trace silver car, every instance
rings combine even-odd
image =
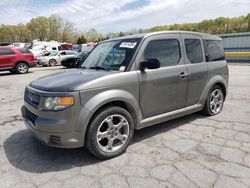
[[[32,82],[26,88],[22,112],[27,128],[32,131],[37,138],[49,146],[69,148],[86,146],[89,151],[96,156],[103,159],[117,156],[124,152],[133,138],[134,130],[157,124],[172,119],[199,111],[210,116],[219,114],[222,110],[227,91],[228,81],[228,67],[224,57],[224,52],[221,38],[203,33],[170,31],[135,35],[104,41],[96,46],[86,59],[80,69],[48,76]]]
[[[63,50],[65,51],[52,51],[48,53],[43,56],[37,58],[37,61],[39,65],[48,66],[50,66],[61,65],[61,61],[65,59],[65,58],[72,57],[77,54],[77,52],[68,50]]]

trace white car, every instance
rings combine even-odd
[[[37,63],[37,64],[45,66],[49,65],[50,66],[61,65],[61,61],[66,58],[71,57],[72,57],[77,54],[75,51],[65,50],[63,51],[52,51],[46,55],[38,58]]]

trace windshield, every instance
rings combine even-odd
[[[99,69],[101,68],[107,70],[122,70],[124,71],[129,64],[141,40],[141,38],[135,38],[131,39],[128,39],[109,41],[101,43],[95,47],[85,60],[82,66],[80,67],[85,68],[94,68]]]
[[[59,53],[57,51],[54,51],[50,52],[51,53],[47,56],[55,56]]]

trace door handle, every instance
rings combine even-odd
[[[180,79],[185,79],[188,75],[189,77],[189,74],[184,72],[181,72],[179,75]]]

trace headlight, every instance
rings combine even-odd
[[[46,97],[44,101],[43,108],[45,110],[61,110],[69,107],[73,105],[74,103],[74,98],[72,96],[68,96],[66,97]]]

